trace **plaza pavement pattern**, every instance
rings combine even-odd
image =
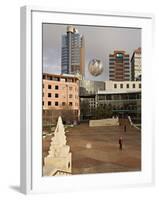
[[[71,149],[72,155],[72,174],[82,174],[97,173],[116,172],[141,171],[141,131],[135,128],[130,126],[126,121],[122,121],[120,126],[108,127],[91,127],[86,123],[82,123],[79,125],[72,128],[69,128],[66,134],[67,138],[67,142]],[[43,156],[46,156],[48,151],[50,142],[50,138],[49,137],[44,140],[43,146]],[[118,140],[121,135],[123,138],[123,149],[122,152],[119,148],[119,144]],[[126,132],[124,132],[124,126],[126,123]]]

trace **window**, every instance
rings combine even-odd
[[[55,106],[58,106],[58,102],[55,102]]]
[[[109,58],[109,61],[115,61],[115,58]]]
[[[67,104],[64,102],[62,102],[62,106],[65,106]]]
[[[68,77],[67,82],[73,82],[71,78],[70,80]]]
[[[135,84],[133,84],[133,88],[135,88]]]
[[[55,89],[58,90],[59,88],[59,86],[57,85],[55,85]]]
[[[121,53],[117,53],[116,56],[118,58],[123,58],[123,54]]]
[[[69,106],[72,106],[74,104],[71,102],[69,102]]]
[[[42,103],[43,107],[44,105],[44,100]]]
[[[114,84],[114,88],[117,88],[117,84]]]
[[[61,78],[61,82],[65,82],[65,78]]]
[[[48,97],[51,97],[51,93],[48,93]]]
[[[126,84],[126,87],[129,88],[129,84]]]
[[[141,88],[141,82],[139,85],[139,88]]]
[[[55,93],[55,98],[58,98],[59,96],[59,94],[57,93]]]
[[[44,84],[42,84],[43,86],[44,89]]]
[[[122,63],[123,61],[123,54],[121,53],[117,53],[116,56],[116,62],[118,63]]]
[[[74,96],[71,94],[69,94],[69,98],[72,98]]]
[[[44,91],[43,93],[43,98],[44,96]]]
[[[52,80],[57,81],[58,81],[58,78],[56,77],[52,77]]]
[[[123,88],[123,84],[120,84],[120,88]]]
[[[99,100],[105,100],[105,95],[99,95]]]
[[[69,87],[69,90],[72,90],[72,87]]]
[[[48,106],[51,106],[51,101],[48,101]]]
[[[48,85],[48,89],[51,89],[51,85]]]

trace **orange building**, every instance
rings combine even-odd
[[[79,116],[80,111],[79,98],[79,80],[76,76],[72,75],[59,75],[43,73],[43,110],[60,110],[68,108],[74,111],[75,114]]]

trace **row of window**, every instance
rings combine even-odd
[[[122,58],[118,59],[120,58],[111,57],[110,56],[109,61],[114,61],[118,60],[129,61],[129,58]]]
[[[110,73],[109,76],[111,78],[118,79],[119,78],[126,79],[124,78],[129,78],[131,76],[128,74],[115,74],[115,75]],[[113,79],[109,79],[111,80]],[[129,79],[128,80],[129,82]]]
[[[122,87],[125,85],[121,84],[120,85],[114,84],[114,87],[116,90],[117,86],[120,86],[120,88],[124,88]],[[132,84],[132,88],[136,88],[137,85],[136,84]],[[130,88],[130,84],[126,84],[126,87],[127,89]],[[138,86],[138,88],[141,88],[141,83],[139,83]]]
[[[59,98],[59,94],[57,93],[56,93],[53,95],[52,93],[48,93],[48,97],[51,98],[52,97]],[[78,95],[69,94],[69,96],[67,97],[71,98],[75,97],[76,100],[78,97]],[[61,94],[61,97],[64,98],[65,98],[65,95]],[[44,98],[44,94],[43,92],[43,96]]]
[[[63,102],[61,103],[57,101],[53,102],[52,101],[48,101],[47,104],[49,106],[61,106],[59,105],[66,106],[67,105],[66,102]],[[69,106],[73,106],[73,102],[69,102],[68,104]],[[78,106],[78,103],[74,103],[75,106]],[[44,100],[43,102],[43,107],[44,105]]]
[[[52,85],[48,85],[48,89],[52,89],[59,90],[60,89],[58,85],[56,85],[55,84],[54,89]],[[71,86],[68,87],[69,90],[73,90],[73,87]],[[65,89],[67,87],[65,86],[61,86],[61,89]],[[77,91],[77,88],[75,88],[75,91]],[[44,89],[44,85],[43,83],[43,87]]]
[[[64,78],[49,76],[43,75],[43,79],[46,80],[51,80],[61,82],[59,81],[66,82],[75,82],[77,81],[73,78]]]
[[[102,101],[100,102],[107,100],[119,100],[119,102],[123,102],[131,100],[129,101],[133,102],[139,100],[141,100],[141,93],[136,93],[138,94],[112,94],[102,95],[98,95],[98,101]]]

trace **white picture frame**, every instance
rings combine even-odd
[[[26,6],[21,8],[21,150],[21,192],[26,194],[31,193],[61,192],[64,191],[75,191],[93,189],[104,189],[108,187],[133,186],[150,185],[154,182],[154,140],[152,99],[151,98],[153,84],[152,83],[153,78],[151,75],[152,67],[152,50],[153,28],[153,16],[150,14],[128,13],[122,13],[101,11],[79,10],[68,11],[63,9],[60,10],[42,7]],[[142,29],[142,67],[143,71],[142,84],[142,170],[138,172],[111,173],[86,175],[81,175],[54,177],[42,177],[42,166],[41,162],[42,142],[42,103],[42,87],[42,39],[41,23],[79,24],[124,27],[133,27]]]

